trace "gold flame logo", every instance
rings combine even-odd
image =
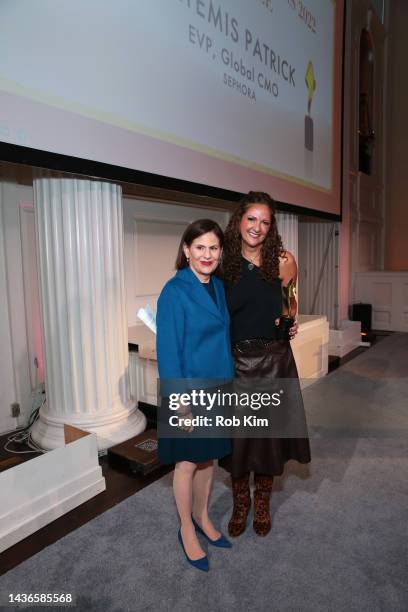
[[[312,102],[315,90],[316,90],[316,82],[314,74],[314,70],[313,63],[309,61],[306,71],[305,77],[305,81],[307,89],[308,95],[308,113],[310,116]]]

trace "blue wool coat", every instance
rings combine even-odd
[[[216,305],[207,290],[189,268],[184,268],[166,283],[158,299],[156,320],[157,324],[157,357],[160,380],[163,388],[170,388],[173,381],[178,380],[171,392],[176,389],[181,379],[204,380],[215,383],[232,379],[234,371],[230,346],[229,315],[222,281],[215,277],[212,278],[217,299]],[[229,439],[196,438],[184,433],[182,438],[163,438],[159,436],[159,458],[162,463],[171,463],[184,460],[195,462],[202,462],[227,455],[231,451]]]

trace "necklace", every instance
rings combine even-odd
[[[247,256],[247,257],[242,254],[243,258],[247,260],[249,259],[250,260],[247,264],[247,266],[248,270],[252,271],[255,267],[256,265],[251,257]]]

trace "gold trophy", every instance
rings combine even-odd
[[[316,81],[314,76],[314,72],[313,63],[309,61],[306,71],[305,77],[305,81],[307,89],[308,95],[308,113],[305,117],[305,148],[310,151],[313,151],[314,144],[313,127],[313,121],[310,115],[312,102],[315,90],[316,90]]]

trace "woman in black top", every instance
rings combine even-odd
[[[227,301],[231,319],[231,337],[236,377],[241,384],[249,383],[249,388],[256,390],[255,379],[267,387],[273,380],[290,378],[290,402],[286,401],[285,409],[296,414],[297,423],[303,423],[303,434],[292,437],[286,433],[285,437],[245,438],[236,437],[232,439],[233,453],[218,463],[231,472],[234,507],[228,528],[230,536],[238,536],[245,530],[247,517],[251,503],[249,484],[250,471],[254,471],[254,530],[259,535],[266,535],[271,527],[269,504],[274,475],[282,474],[285,462],[293,458],[305,464],[310,461],[310,450],[304,419],[304,413],[297,371],[289,340],[298,332],[296,318],[285,341],[278,339],[280,318],[290,310],[295,313],[297,309],[296,298],[292,293],[288,303],[283,304],[282,291],[284,287],[296,284],[297,268],[295,259],[289,251],[284,250],[275,219],[275,204],[268,194],[260,192],[250,192],[241,201],[239,206],[232,216],[225,233],[223,269]]]

